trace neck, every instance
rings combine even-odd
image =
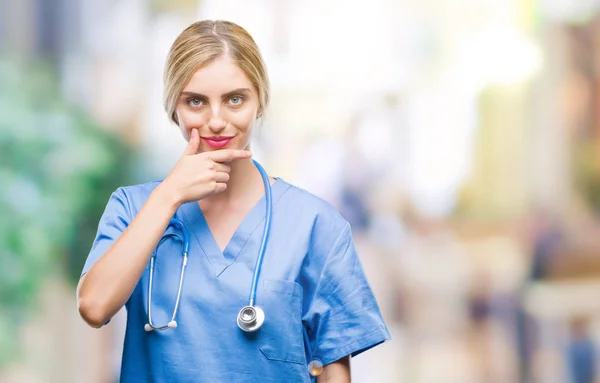
[[[255,189],[255,185],[262,186],[262,180],[258,170],[251,159],[244,159],[242,160],[236,160],[228,164],[231,168],[229,181],[227,183],[227,189],[223,192],[206,197],[200,201],[201,208],[207,208],[235,204],[244,200],[253,194],[251,191]]]

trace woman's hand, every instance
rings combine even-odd
[[[191,130],[189,143],[184,153],[173,169],[164,181],[163,185],[170,193],[174,193],[175,198],[179,204],[200,200],[213,194],[222,192],[226,190],[229,179],[229,173],[231,169],[227,164],[234,160],[250,158],[251,152],[244,150],[225,149],[197,154],[199,146],[200,138],[197,128]]]

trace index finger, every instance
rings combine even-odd
[[[245,150],[225,149],[221,149],[223,150],[218,150],[210,153],[209,157],[216,162],[225,163],[233,161],[233,160],[249,158],[251,157],[251,152]]]

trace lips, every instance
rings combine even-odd
[[[226,146],[232,141],[234,137],[232,136],[214,136],[210,137],[202,137],[203,140],[210,146],[214,148],[222,148]]]

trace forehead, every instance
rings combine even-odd
[[[199,69],[195,72],[183,91],[191,91],[206,94],[213,92],[227,92],[233,89],[240,88],[246,88],[253,89],[252,84],[242,69],[233,62],[229,56],[224,55],[219,57],[207,65]]]

